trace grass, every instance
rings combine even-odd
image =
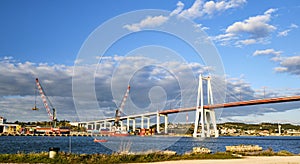
[[[58,153],[58,154],[55,158],[51,159],[48,156],[48,152],[42,152],[40,153],[32,153],[26,154],[22,153],[14,154],[0,154],[0,163],[60,163],[64,164],[73,163],[81,163],[90,164],[99,163],[103,164],[118,163],[124,163],[145,162],[149,162],[168,161],[179,160],[214,159],[234,159],[239,157],[228,152],[219,152],[212,154],[185,154],[181,155],[175,154],[171,155],[159,153],[139,154],[113,154],[109,155],[105,154],[73,154],[62,152]],[[257,156],[288,156],[295,155],[285,150],[277,152],[273,152],[273,150],[267,149],[269,150],[262,151],[257,154],[251,154]],[[239,153],[242,155],[252,155],[250,154],[245,154]]]
[[[110,155],[102,154],[72,154],[68,153],[60,152],[55,158],[51,159],[48,158],[48,152],[43,152],[41,153],[32,153],[26,154],[22,153],[16,154],[0,154],[0,163],[88,163],[86,164],[93,163],[99,163],[103,164],[107,163],[122,163],[145,162],[149,162],[166,161],[175,160],[208,159],[229,159],[238,158],[229,153],[202,154],[176,155],[170,155],[158,153],[142,154],[138,155],[130,154],[114,154]]]

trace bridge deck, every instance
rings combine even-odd
[[[291,96],[289,97],[284,97],[270,98],[253,100],[249,100],[236,102],[232,102],[220,104],[208,105],[203,105],[204,109],[210,109],[225,108],[242,106],[246,106],[264,104],[276,103],[287,102],[296,101],[300,101],[300,96]],[[175,113],[185,112],[194,111],[196,110],[196,107],[190,107],[188,108],[171,109],[167,110],[161,111],[158,113],[164,115]],[[148,117],[153,116],[157,114],[156,112],[152,112],[150,113],[138,114],[134,115],[130,115],[121,117],[120,120],[124,120],[128,118],[132,119],[134,118],[143,117],[141,116]],[[99,121],[113,121],[116,119],[114,118],[106,118],[108,119],[98,120]]]
[[[289,96],[291,97],[286,97],[270,98],[253,100],[249,100],[236,102],[232,102],[220,104],[208,105],[204,105],[203,108],[206,109],[226,108],[232,107],[245,106],[264,104],[276,103],[287,102],[296,101],[300,101],[300,96]],[[161,114],[168,114],[175,113],[192,111],[196,110],[196,107],[191,107],[189,108],[171,109],[158,112]]]

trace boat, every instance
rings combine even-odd
[[[111,132],[109,129],[101,129],[99,132],[99,134],[106,136],[120,137],[124,137],[129,136],[129,133],[126,131],[121,130],[117,129],[113,129]]]
[[[109,140],[102,139],[98,139],[94,138],[94,142],[107,142]]]
[[[129,133],[124,131],[114,131],[116,132],[112,132],[111,131],[110,136],[120,137],[124,137],[129,136]]]

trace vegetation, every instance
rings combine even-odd
[[[52,159],[48,158],[48,152],[41,152],[43,153],[17,154],[0,154],[0,162],[9,163],[102,163],[122,163],[145,162],[152,162],[163,161],[180,160],[203,159],[230,159],[239,158],[234,156],[230,153],[226,153],[204,154],[199,154],[171,155],[158,153],[142,154],[137,155],[131,154],[114,154],[110,155],[102,154],[72,154],[61,152],[56,157]]]
[[[240,158],[241,156],[234,154],[226,152],[219,152],[212,154],[194,154],[196,153],[179,155],[175,154],[152,153],[146,154],[114,154],[110,155],[104,154],[73,154],[62,152],[58,153],[56,157],[52,159],[49,158],[47,152],[43,152],[39,153],[32,153],[26,154],[22,153],[16,154],[0,154],[0,163],[67,163],[99,163],[103,164],[116,163],[126,163],[147,162],[170,161],[175,160],[179,160],[212,159],[231,159]],[[257,152],[239,153],[240,155],[271,156],[290,156],[294,154],[284,150],[283,151],[275,152],[270,148],[268,150]]]
[[[223,127],[239,129],[244,130],[249,130],[247,129],[256,130],[264,130],[275,131],[275,129],[278,129],[278,124],[276,123],[267,123],[253,124],[237,123],[233,122],[231,123],[230,122],[226,123],[218,124],[218,127]],[[291,129],[300,130],[300,126],[299,125],[285,124],[280,124],[282,129],[282,130],[287,129]]]
[[[15,121],[14,124],[18,124],[22,126],[30,125],[33,126],[50,127],[52,125],[52,121],[46,121],[30,122],[23,122]],[[70,122],[71,121],[64,120],[60,120],[62,121],[57,121],[57,126],[64,126],[71,127]]]

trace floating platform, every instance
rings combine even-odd
[[[262,151],[262,147],[261,147],[257,145],[237,145],[235,146],[226,146],[226,151],[231,152],[249,152]]]

